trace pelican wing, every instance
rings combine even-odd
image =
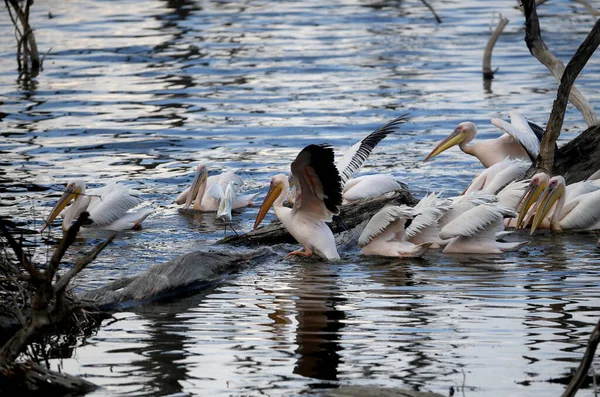
[[[514,210],[494,205],[484,204],[473,208],[465,212],[459,217],[455,219],[443,227],[440,233],[441,239],[448,239],[456,237],[472,237],[486,231],[494,234],[499,231],[494,226],[503,221],[504,216],[516,216]]]
[[[400,219],[412,219],[414,211],[413,209],[404,205],[402,206],[389,206],[385,207],[375,214],[370,220],[359,237],[359,241],[358,243],[360,247],[364,247],[380,234],[392,223]]]
[[[497,197],[488,193],[477,191],[465,195],[452,198],[452,208],[443,215],[439,220],[439,224],[442,228],[449,223],[467,211],[474,207],[484,204],[494,203],[497,201]]]
[[[340,176],[334,162],[334,151],[329,145],[309,145],[301,151],[291,165],[292,176],[296,179],[297,195],[293,209],[296,213],[301,212],[313,215],[325,221],[331,221],[333,215],[338,214],[342,201],[342,188]]]
[[[514,181],[509,184],[496,194],[498,201],[499,205],[508,208],[515,208],[517,204],[521,199],[527,188],[530,180],[526,180],[522,181]]]
[[[368,157],[377,144],[396,129],[401,124],[405,123],[408,119],[407,114],[404,114],[376,130],[363,139],[352,146],[348,151],[340,160],[337,165],[339,171],[342,179],[342,184],[343,186],[361,166]]]
[[[415,216],[410,225],[406,229],[406,235],[407,239],[411,239],[423,231],[431,227],[437,225],[438,221],[443,214],[451,208],[451,202],[446,199],[440,199],[438,194],[433,193],[420,200],[418,204],[414,208],[419,214]]]
[[[117,184],[114,186],[108,185],[102,188],[88,192],[91,197],[90,204],[87,209],[93,222],[91,226],[100,227],[109,225],[124,216],[127,211],[142,202],[141,198],[137,196],[137,192]]]
[[[230,182],[232,182],[239,187],[243,186],[244,183],[242,178],[231,171],[227,171],[222,173],[216,178],[224,190]]]
[[[572,208],[560,221],[560,228],[574,230],[583,230],[593,227],[600,219],[600,206],[597,204],[600,203],[600,191],[594,192],[579,196],[574,199],[565,205],[565,209]]]
[[[499,170],[493,178],[488,182],[483,190],[488,193],[495,194],[505,187],[511,182],[523,178],[531,165],[530,162],[514,159],[507,158],[501,162],[494,165],[500,164]]]
[[[492,118],[492,124],[506,133],[519,142],[528,154],[531,160],[534,161],[538,156],[540,148],[540,142],[528,123],[525,118],[518,113],[513,111],[510,113],[511,123],[508,123],[501,119],[497,118]]]
[[[348,201],[354,201],[379,196],[388,192],[399,190],[404,188],[404,185],[397,179],[389,175],[384,175],[377,174],[373,175],[366,175],[352,179],[344,186],[343,194],[343,198]]]
[[[211,187],[206,191],[207,196],[216,200],[220,200],[224,198],[225,197],[225,193],[220,183],[213,183]]]

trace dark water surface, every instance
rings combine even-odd
[[[6,12],[0,13],[0,136],[0,211],[27,228],[37,230],[69,179],[84,178],[92,187],[117,180],[139,189],[155,211],[141,232],[125,232],[78,279],[79,288],[86,289],[141,272],[183,253],[204,248],[222,236],[222,225],[210,215],[181,212],[171,201],[192,179],[192,172],[199,159],[208,162],[211,174],[230,169],[245,177],[245,190],[263,195],[272,174],[286,172],[296,153],[307,144],[325,142],[344,149],[368,132],[407,111],[413,120],[382,143],[362,172],[388,172],[402,178],[417,196],[444,189],[447,195],[459,194],[482,166],[454,149],[425,164],[420,160],[462,120],[478,123],[483,139],[499,134],[488,120],[517,109],[540,125],[547,121],[557,82],[529,53],[523,40],[523,18],[514,1],[432,1],[444,22],[438,25],[420,1],[84,1],[34,3],[32,18],[41,52],[49,51],[42,74],[19,77],[15,69],[15,42]],[[347,251],[340,263],[293,260],[271,261],[243,271],[210,291],[166,304],[149,305],[116,315],[122,320],[103,328],[59,365],[104,387],[94,395],[318,395],[322,389],[347,384],[411,387],[443,393],[466,382],[466,395],[507,396],[559,396],[564,386],[546,381],[563,376],[576,367],[600,308],[599,252],[594,234],[540,234],[518,253],[496,256],[446,256],[433,252],[421,260],[372,260]],[[594,23],[591,17],[575,1],[551,1],[540,8],[544,39],[556,54],[567,61]],[[511,19],[494,52],[493,65],[500,68],[490,91],[483,88],[480,57],[486,44],[493,10]],[[600,109],[600,59],[595,55],[577,81],[595,108]],[[561,144],[586,127],[580,114],[569,107]],[[43,261],[61,232],[56,227],[49,238],[32,237],[38,260]],[[252,208],[235,215],[235,229],[249,231],[257,210]],[[106,235],[101,232],[87,232],[73,251],[83,252]]]

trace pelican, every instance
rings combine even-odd
[[[487,168],[475,177],[464,193],[468,194],[472,192],[481,190],[488,193],[493,194],[497,193],[511,182],[522,179],[531,165],[531,162],[518,159],[511,159],[510,157],[506,157],[505,159]]]
[[[546,173],[538,173],[533,176],[527,190],[523,195],[519,203],[521,206],[518,205],[514,207],[519,211],[516,228],[527,225],[539,207],[542,201],[540,197],[549,184],[551,179]],[[570,184],[565,187],[565,204],[580,196],[600,190],[600,181],[594,179],[598,173],[596,173],[586,180]],[[550,227],[550,219],[541,219],[535,228],[545,228]],[[549,208],[545,215],[551,214]]]
[[[567,198],[565,179],[560,175],[551,177],[546,188],[542,193],[538,201],[540,203],[532,222],[531,234],[533,234],[538,227],[552,208],[554,206],[549,225],[550,229],[554,231],[567,230],[595,230],[600,229],[600,189],[590,192],[577,195],[571,195],[570,199]]]
[[[471,122],[460,123],[450,135],[444,140],[426,157],[424,162],[457,144],[463,152],[477,157],[486,169],[508,157],[525,160],[533,161],[539,153],[540,142],[543,129],[535,124],[529,122],[516,111],[510,112],[511,124],[507,123],[502,119],[492,118],[492,123],[506,133],[495,139],[479,141],[468,145],[475,138],[477,131],[475,124]]]
[[[516,216],[514,210],[491,204],[483,204],[470,209],[443,227],[440,233],[441,239],[452,239],[444,248],[443,253],[464,253],[493,254],[516,250],[528,242],[505,243],[496,241],[496,234],[504,231],[504,217],[512,217]]]
[[[218,195],[218,191],[213,191],[213,195],[208,193],[213,185],[216,183],[220,185],[222,191],[224,192],[230,182],[239,187],[243,186],[243,180],[237,175],[230,171],[224,172],[219,175],[208,177],[207,167],[205,163],[201,162],[197,167],[195,177],[190,187],[183,191],[175,200],[175,204],[184,204],[184,209],[188,209],[193,201],[193,210],[210,212],[219,210],[220,199],[213,196]],[[231,209],[236,209],[254,205],[252,200],[257,194],[238,195],[236,190],[236,195],[231,204]]]
[[[408,241],[405,232],[405,224],[407,220],[412,220],[414,215],[419,212],[407,206],[404,205],[400,206],[388,206],[383,208],[372,217],[361,234],[358,243],[361,248],[360,254],[365,255],[373,255],[395,257],[421,257],[433,243],[429,242],[417,245]]]
[[[390,175],[380,174],[375,174],[371,175],[366,175],[348,180],[343,189],[343,202],[344,204],[363,199],[376,197],[386,193],[404,189],[405,185],[396,178]]]
[[[431,248],[438,248],[446,243],[439,237],[440,230],[439,223],[440,218],[448,211],[452,208],[452,201],[448,199],[441,199],[439,194],[432,193],[423,198],[415,205],[414,210],[419,212],[419,215],[415,217],[406,229],[407,240],[414,244],[431,243]]]
[[[388,175],[367,175],[353,179],[352,175],[358,171],[376,146],[380,142],[391,133],[396,131],[396,128],[408,120],[407,114],[403,114],[395,119],[374,131],[361,140],[353,145],[337,163],[337,168],[340,173],[342,184],[344,188],[343,193],[344,204],[361,199],[376,197],[385,193],[401,189],[404,187],[396,178]],[[288,201],[293,204],[296,196],[295,186],[288,196]],[[290,180],[292,187],[294,182]]]
[[[44,231],[61,212],[63,217],[62,230],[66,232],[78,216],[85,211],[89,212],[92,223],[84,226],[94,228],[118,231],[130,229],[138,230],[142,228],[141,224],[153,210],[148,209],[132,212],[127,212],[142,202],[137,192],[117,183],[112,183],[100,188],[87,191],[84,180],[77,179],[69,182],[66,187],[65,191],[51,211],[40,232]],[[61,211],[74,199],[73,203],[63,212]]]
[[[260,208],[254,226],[254,230],[258,227],[273,204],[276,215],[286,229],[303,247],[305,251],[294,251],[288,254],[309,257],[315,254],[327,260],[339,259],[334,237],[332,232],[325,222],[330,222],[333,215],[337,215],[342,202],[342,191],[341,178],[334,163],[334,151],[329,145],[308,145],[301,151],[291,165],[291,172],[297,188],[297,198],[292,209],[282,206],[289,192],[289,184],[288,177],[283,174],[276,175],[271,179],[270,188]]]

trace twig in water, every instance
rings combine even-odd
[[[576,1],[584,6],[593,17],[597,19],[600,14],[597,10],[592,7],[587,1],[583,0],[574,0]]]
[[[442,23],[442,21],[440,17],[437,14],[433,7],[425,0],[421,0],[424,5],[431,11],[435,18],[438,23]]]

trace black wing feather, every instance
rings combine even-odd
[[[395,131],[397,126],[408,121],[408,114],[403,114],[390,122],[374,131],[362,140],[359,148],[347,165],[340,171],[343,184],[345,184],[351,177],[362,165],[376,146],[380,142],[391,133]]]
[[[543,136],[545,133],[545,129],[538,125],[528,120],[527,121],[527,122],[533,131],[540,142],[542,141]],[[532,161],[532,162],[536,160],[528,153]],[[555,151],[559,149],[556,143],[555,146]]]
[[[300,156],[307,151],[309,155],[309,166],[313,168],[323,187],[324,195],[324,201],[326,208],[334,214],[338,214],[342,201],[342,187],[341,178],[334,161],[334,152],[332,147],[327,144],[313,144],[306,146],[298,156]]]

